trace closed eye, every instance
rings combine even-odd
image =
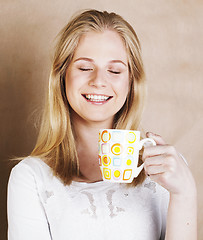
[[[120,74],[121,72],[118,71],[108,70],[110,73],[116,74]]]
[[[90,68],[79,68],[79,70],[84,71],[92,71],[94,69]]]

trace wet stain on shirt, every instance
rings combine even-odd
[[[152,182],[148,183],[147,183],[143,186],[153,191],[153,193],[156,193],[156,183]]]
[[[92,218],[97,218],[96,211],[96,207],[94,203],[94,199],[92,194],[86,191],[83,191],[82,194],[84,194],[87,198],[90,204],[89,208],[85,209],[80,213],[84,214],[88,214],[91,215]]]
[[[109,217],[110,216],[112,218],[117,216],[118,215],[117,213],[126,211],[124,209],[113,205],[113,200],[112,202],[113,194],[117,191],[113,190],[109,190],[106,194],[106,196],[108,203],[108,207],[110,211]]]

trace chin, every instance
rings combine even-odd
[[[94,116],[96,117],[92,116],[90,117],[92,118],[87,118],[85,119],[89,122],[96,123],[105,123],[106,122],[109,126],[109,123],[113,123],[113,121],[114,117],[104,118],[104,116]]]

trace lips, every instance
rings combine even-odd
[[[87,100],[91,102],[106,102],[113,97],[111,96],[104,95],[94,94],[82,94],[83,97]]]

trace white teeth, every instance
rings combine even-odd
[[[91,101],[107,101],[105,100],[109,99],[109,97],[102,95],[92,95],[88,94],[83,96],[87,97],[85,98]]]

